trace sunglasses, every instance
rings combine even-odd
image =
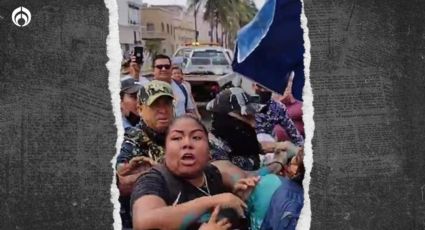
[[[171,65],[167,64],[163,65],[156,65],[155,68],[162,70],[164,68],[168,70],[171,68]]]

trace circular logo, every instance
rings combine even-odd
[[[30,23],[31,19],[31,14],[29,10],[27,8],[20,6],[13,11],[12,16],[12,20],[14,24],[20,27],[22,27],[26,26]]]

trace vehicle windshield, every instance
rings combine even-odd
[[[192,56],[193,57],[209,57],[224,56],[224,55],[223,51],[219,50],[209,49],[211,50],[208,49],[204,50],[194,50]]]
[[[196,57],[211,58],[212,60],[213,65],[230,65],[230,64],[226,58],[224,53],[222,51],[216,50],[204,50],[200,51],[194,51],[192,55],[192,57]]]
[[[209,58],[191,58],[191,64],[194,65],[211,65],[211,59]]]
[[[189,63],[186,66],[186,68],[184,68],[184,72],[187,73],[206,74],[213,75],[220,75],[225,74],[229,72],[230,67],[226,58],[222,57],[206,58],[208,57],[198,57],[194,58],[191,58]]]
[[[190,48],[183,48],[179,50],[178,50],[174,56],[175,57],[189,57],[190,53],[192,49]]]
[[[224,54],[223,56],[219,56],[215,57],[212,58],[212,64],[215,65],[229,65],[228,61],[225,57]]]

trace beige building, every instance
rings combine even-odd
[[[195,29],[193,12],[187,12],[185,7],[178,5],[152,5],[144,4],[141,9],[142,33],[143,45],[145,49],[145,62],[142,68],[145,72],[151,70],[152,59],[152,55],[149,50],[172,56],[178,48],[186,44],[192,44],[195,40]],[[198,28],[199,34],[198,41],[201,43],[210,43],[210,23],[202,20],[202,11],[198,15]],[[221,38],[221,26],[219,26],[219,38]],[[214,40],[215,43],[215,32],[213,32]]]
[[[195,41],[195,29],[193,11],[188,12],[183,6],[177,5],[150,5],[144,4],[142,9],[143,33],[143,40],[148,42],[147,46],[151,43],[160,43],[159,52],[171,55],[175,52],[178,47],[185,44],[189,44]],[[201,43],[209,43],[211,30],[209,22],[203,20],[203,12],[199,12],[197,19],[197,22],[199,34],[198,41]],[[219,39],[222,40],[222,29],[220,24],[218,30]],[[216,42],[215,27],[212,33],[213,33],[213,41]]]
[[[193,16],[187,14],[186,9],[183,7],[179,5],[164,5],[160,6],[157,6],[168,10],[173,16],[173,24],[175,29],[174,40],[174,51],[180,46],[186,44],[191,43],[194,41],[195,33],[194,21]]]
[[[144,26],[142,31],[143,35],[143,39],[145,42],[145,49],[155,49],[157,52],[169,55],[173,54],[176,48],[177,40],[180,37],[182,37],[181,32],[182,31],[190,30],[190,28],[184,28],[184,23],[181,23],[181,20],[178,16],[178,11],[161,6],[148,6],[144,5],[142,9],[142,21],[144,22]],[[177,6],[175,7],[182,8]]]
[[[142,9],[142,19],[144,26],[142,30],[143,38],[145,42],[145,49],[149,50],[151,46],[158,52],[170,55],[173,50],[174,36],[173,17],[169,11],[165,9],[158,7],[148,7],[144,6]]]
[[[124,53],[131,51],[136,46],[143,46],[142,33],[142,26],[143,24],[141,20],[141,9],[143,4],[143,0],[117,0],[119,19],[118,17],[119,33],[119,38],[122,51]]]

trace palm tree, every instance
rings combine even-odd
[[[215,12],[214,22],[215,24],[215,30],[216,40],[217,44],[219,42],[218,27],[219,24],[218,19],[218,12]]]
[[[194,10],[194,14],[198,14],[201,5],[205,7],[205,11],[203,17],[204,21],[209,21],[211,30],[210,39],[212,43],[213,39],[213,31],[215,26],[216,40],[218,43],[218,24],[220,23],[226,37],[228,46],[229,45],[233,44],[229,41],[233,41],[236,37],[236,32],[244,25],[248,23],[256,14],[257,10],[253,1],[251,0],[189,0],[189,10]],[[195,30],[197,29],[196,20],[195,21]]]
[[[193,10],[194,11],[194,15],[195,33],[195,42],[198,42],[198,39],[199,33],[197,29],[197,17],[200,7],[203,2],[203,0],[187,0],[189,1],[189,5],[188,10],[189,12]]]
[[[235,16],[232,17],[233,20],[230,21],[229,31],[228,38],[228,44],[233,50],[234,46],[234,41],[235,41],[238,30],[251,21],[255,16],[258,10],[257,9],[254,2],[251,0],[237,0],[235,1],[231,1],[233,5],[232,7],[234,10]]]
[[[218,28],[214,26],[215,22],[219,23],[218,22],[218,16],[219,12],[225,13],[226,14],[228,13],[226,7],[227,6],[228,6],[230,1],[216,0],[203,0],[205,7],[205,11],[203,16],[203,20],[205,21],[209,21],[210,25],[210,41],[212,44],[213,40],[213,34],[214,28]]]

